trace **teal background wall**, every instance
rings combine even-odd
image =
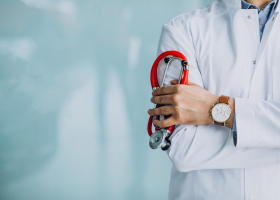
[[[162,25],[178,15],[209,4],[212,0],[151,0],[105,0],[101,1],[91,0],[0,0],[0,200],[142,200],[167,199],[171,163],[167,155],[160,150],[149,149],[146,128],[148,118],[147,109],[153,106],[150,102],[151,92],[149,77],[150,68],[156,57],[157,46]]]

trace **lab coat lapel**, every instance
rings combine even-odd
[[[265,28],[261,42],[259,36],[259,30],[258,15],[257,10],[253,9],[241,9],[241,0],[223,0],[227,7],[227,12],[228,10],[232,31],[233,35],[232,39],[236,49],[237,53],[244,52],[245,54],[244,48],[248,48],[250,49],[249,53],[255,57],[255,59],[251,61],[252,65],[248,66],[244,66],[244,71],[251,70],[251,81],[250,88],[248,94],[248,98],[265,99],[265,100],[273,98],[272,97],[269,79],[271,78],[271,74],[266,68],[265,63],[267,59],[266,48],[267,42],[272,31],[276,31],[280,30],[280,24],[278,28],[277,23],[280,23],[278,15],[279,11],[280,11],[279,0],[275,9],[275,13],[267,23]],[[243,42],[246,40],[248,42]],[[248,45],[243,45],[246,43]]]
[[[256,64],[251,66],[245,66],[249,68],[253,66],[251,82],[248,98],[266,99],[270,99],[271,97],[268,80],[270,75],[265,68],[263,63],[266,59],[263,55],[266,45],[270,35],[274,28],[273,28],[276,20],[278,24],[279,19],[277,19],[278,14],[280,10],[279,1],[277,3],[273,17],[267,22],[263,35],[261,42],[259,40],[259,26],[258,22],[254,19],[253,25],[251,20],[246,21],[246,17],[250,16],[253,19],[258,18],[258,13],[253,9],[246,9],[248,10],[241,9],[241,0],[223,0],[227,6],[233,32],[233,36],[234,42],[238,51],[242,48],[249,48],[251,49],[250,53],[255,54],[256,58],[255,57]],[[252,41],[251,45],[247,47],[244,47],[243,40],[248,40]],[[243,25],[244,23],[247,24],[247,28]],[[248,26],[250,29],[248,30]]]
[[[266,23],[262,38],[258,52],[257,59],[256,58],[257,64],[258,67],[258,62],[260,59],[263,51],[267,42],[269,36],[273,28],[273,26],[276,20],[278,13],[274,13],[273,17]]]
[[[267,58],[266,54],[264,54],[265,49],[271,47],[272,46],[266,47],[268,39],[271,34],[272,31],[277,31],[277,27],[275,27],[275,22],[277,23],[280,21],[277,18],[279,10],[279,6],[277,5],[274,15],[271,18],[267,23],[265,27],[263,35],[260,46],[259,47],[256,59],[256,63],[254,71],[250,89],[249,98],[263,99],[268,100],[272,98],[270,83],[271,75],[266,67],[265,63]]]
[[[262,38],[258,53],[256,61],[257,61],[257,66],[258,64],[259,59],[260,61],[261,56],[266,44],[273,27],[274,24],[278,15],[280,7],[279,6],[279,1],[277,1],[277,5],[276,6],[274,15],[272,16],[270,20],[266,23]]]
[[[232,45],[234,49],[234,55],[230,55],[235,57],[234,65],[232,67],[237,68],[235,69],[240,69],[240,73],[244,73],[247,74],[247,81],[249,86],[253,77],[255,65],[253,63],[257,56],[260,44],[259,33],[258,13],[257,10],[249,9],[248,10],[228,7],[229,18],[232,35],[229,39],[232,41]],[[248,87],[247,91],[247,95],[249,95],[250,90]],[[238,78],[243,77],[241,74]],[[244,80],[239,80],[242,81]]]

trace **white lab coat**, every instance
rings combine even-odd
[[[171,176],[169,195],[169,200],[280,200],[280,194],[280,19],[278,15],[280,7],[276,7],[274,16],[267,22],[263,35],[262,41],[260,43],[258,13],[256,9],[241,9],[241,0],[217,0],[208,7],[178,16],[163,26],[162,32],[159,44],[158,54],[170,50],[176,50],[181,52],[187,57],[190,69],[189,74],[189,80],[198,84],[216,95],[227,95],[235,98],[235,112],[237,128],[237,147],[234,146],[232,132],[230,128],[217,126],[213,124],[197,126],[189,125],[179,125],[171,138],[172,143],[171,147],[167,152],[173,164]],[[169,84],[170,80],[177,79],[180,65],[173,64],[169,69],[165,85]],[[158,76],[162,77],[165,66],[162,61],[159,65]]]

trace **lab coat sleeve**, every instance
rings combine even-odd
[[[172,145],[167,152],[170,159],[179,172],[185,172],[193,170],[208,169],[221,169],[248,168],[257,167],[279,163],[279,159],[280,149],[274,148],[246,148],[242,147],[238,148],[234,146],[233,139],[232,130],[226,127],[222,127],[211,124],[198,126],[190,125],[181,125],[177,126],[171,138]],[[189,74],[189,80],[203,87],[203,82],[197,61],[195,48],[193,44],[191,32],[188,24],[177,27],[171,21],[169,24],[165,24],[163,27],[158,49],[158,54],[159,54],[165,51],[176,50],[184,54],[188,60],[190,69]],[[169,85],[170,80],[177,79],[180,69],[180,64],[172,64],[167,73],[167,77],[164,85]],[[243,115],[240,110],[242,110],[247,106],[254,110],[254,106],[258,105],[257,103],[250,105],[250,103],[244,100],[237,99],[237,116]],[[240,117],[237,117],[237,125],[238,139],[242,140],[242,134],[249,130],[248,126],[243,125]],[[158,74],[159,80],[162,75],[165,67],[163,62],[159,65]],[[244,113],[243,119],[247,117],[252,117],[251,123],[253,123],[256,113],[249,113]],[[271,113],[273,105],[271,105]],[[253,136],[249,135],[248,138]]]
[[[256,147],[271,148],[280,148],[280,102],[276,101],[268,101],[256,99],[235,98],[235,104],[236,126],[238,134],[237,141],[237,147],[248,147],[252,148]]]

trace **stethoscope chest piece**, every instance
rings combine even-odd
[[[157,131],[155,131],[152,135],[149,140],[149,144],[152,149],[156,149],[160,147],[165,151],[168,150],[171,145],[171,141],[168,139],[166,139],[165,133],[163,131],[159,130]]]
[[[181,53],[177,51],[166,51],[159,55],[159,56],[155,61],[152,67],[151,73],[150,78],[151,76],[151,85],[153,90],[154,90],[163,86],[167,72],[168,69],[172,61],[177,60],[181,61],[181,69],[180,74],[178,78],[178,84],[186,84],[187,86],[188,80],[188,63],[186,57]],[[169,139],[173,133],[174,129],[175,129],[175,125],[164,128],[161,128],[154,125],[155,129],[155,132],[152,131],[153,121],[158,118],[160,117],[158,116],[150,116],[147,127],[148,133],[150,137],[149,141],[149,145],[152,149],[156,149],[160,148],[164,151],[168,150],[171,145],[171,141]],[[163,58],[166,65],[164,72],[164,73],[161,84],[160,86],[158,81],[157,74],[157,70],[159,63]],[[159,107],[160,105],[155,104],[155,108]]]

